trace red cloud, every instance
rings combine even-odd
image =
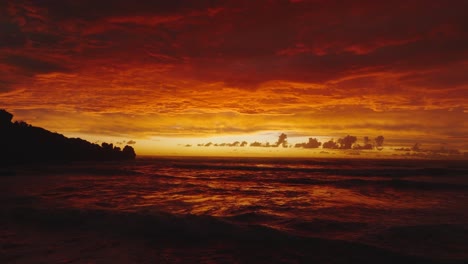
[[[291,128],[305,127],[310,116],[330,125],[345,123],[350,128],[355,122],[342,122],[358,107],[365,118],[374,114],[365,111],[386,111],[385,122],[365,122],[376,128],[396,130],[402,116],[411,116],[409,123],[420,124],[432,119],[429,110],[450,111],[451,128],[461,135],[467,130],[461,124],[467,104],[466,100],[468,53],[467,1],[228,1],[90,1],[63,0],[25,1],[2,1],[0,11],[0,92],[10,94],[1,98],[1,104],[13,108],[53,108],[58,110],[108,113],[129,112],[141,114],[205,114],[234,113],[251,117],[274,115],[292,115]],[[420,131],[434,129],[441,135],[445,132],[436,123],[409,128]],[[252,121],[235,126],[235,131],[253,131]],[[258,127],[271,129],[275,119],[263,118],[270,125]],[[215,125],[204,124],[203,131],[214,131]],[[280,127],[289,122],[283,117]],[[12,96],[11,91],[25,91]],[[316,116],[327,116],[319,120]]]

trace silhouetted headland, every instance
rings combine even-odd
[[[5,110],[0,109],[0,130],[2,137],[0,144],[0,164],[19,164],[35,162],[55,162],[78,161],[100,161],[123,160],[130,160],[135,159],[136,155],[134,149],[130,146],[126,145],[123,149],[108,143],[94,144],[79,138],[68,138],[60,134],[51,132],[45,129],[39,127],[35,127],[21,121],[12,122],[13,115]]]

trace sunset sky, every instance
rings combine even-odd
[[[0,2],[0,107],[14,114],[14,118],[71,137],[80,137],[93,142],[107,141],[121,147],[130,141],[138,154],[164,155],[323,156],[443,157],[448,156],[466,158],[468,150],[468,1],[374,1],[293,0],[219,1],[195,0],[191,1],[65,0],[8,0]],[[348,135],[358,138],[350,149],[303,148],[311,137],[322,143],[331,140],[337,141]],[[374,148],[378,136],[384,136],[383,150],[371,149],[362,150],[365,135]],[[287,147],[265,147],[266,143],[275,145],[282,133],[287,134]],[[260,147],[249,146],[255,142],[261,143]],[[248,143],[241,147],[242,140]]]

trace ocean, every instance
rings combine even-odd
[[[0,263],[468,263],[468,164],[464,161],[266,158],[230,158],[144,157],[134,161],[90,163],[40,164],[0,169],[0,201],[1,205],[0,236]]]

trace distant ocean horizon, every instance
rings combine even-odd
[[[134,262],[189,263],[306,263],[310,262],[327,263],[463,263],[468,260],[468,167],[465,161],[428,160],[348,159],[253,157],[173,157],[139,156],[133,161],[91,162],[72,162],[64,164],[34,164],[2,171],[0,182],[2,213],[0,241],[3,245],[1,261],[7,263],[58,262],[90,262],[105,263],[113,258],[118,263]]]

